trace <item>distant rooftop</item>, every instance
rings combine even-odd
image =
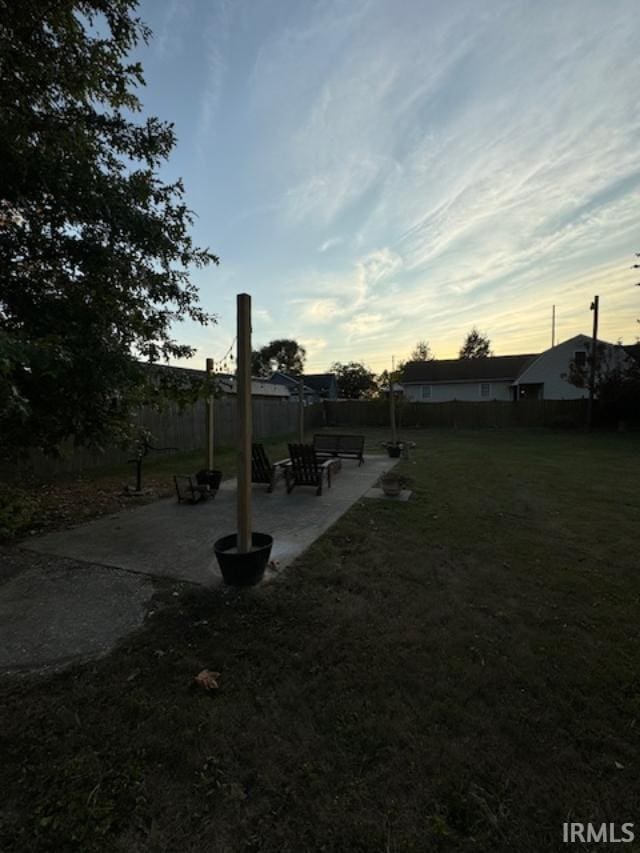
[[[408,362],[405,366],[403,374],[403,384],[448,382],[514,380],[539,354],[523,354],[519,355],[496,356],[473,359],[451,359]]]

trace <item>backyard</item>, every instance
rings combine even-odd
[[[418,446],[398,469],[414,482],[410,502],[361,499],[289,569],[273,582],[246,590],[203,589],[164,580],[143,627],[107,657],[51,676],[2,676],[0,726],[3,799],[0,840],[2,851],[294,851],[560,851],[563,822],[640,822],[638,763],[640,696],[638,521],[640,514],[640,435],[632,433],[588,434],[574,432],[427,430],[406,433]],[[193,676],[204,668],[220,672],[219,689],[208,692],[193,686]],[[166,490],[174,460],[150,464],[148,477]],[[388,434],[366,429],[368,452]],[[220,467],[233,473],[233,454],[228,451]],[[73,498],[68,518],[51,520],[50,527],[73,520]],[[281,439],[270,446],[275,458],[284,445]]]

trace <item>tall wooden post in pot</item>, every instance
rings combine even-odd
[[[390,420],[393,444],[397,444],[397,437],[396,418],[395,405],[394,382],[393,378],[395,357],[392,358],[392,370],[389,379],[390,414]]]
[[[251,296],[247,294],[237,294],[237,377],[236,386],[238,413],[238,478],[237,509],[238,553],[245,553],[250,549],[252,520],[251,513],[251,463],[252,441],[251,366]]]
[[[214,431],[213,392],[207,399],[207,468],[212,471],[214,462]],[[214,369],[214,362],[212,358],[206,358],[206,371],[208,379],[211,379]]]
[[[244,586],[257,583],[263,576],[270,557],[273,541],[272,535],[252,531],[252,394],[251,359],[251,297],[247,294],[238,294],[237,299],[237,366],[236,385],[238,440],[238,459],[236,504],[237,532],[218,539],[213,546],[225,583],[236,586]]]

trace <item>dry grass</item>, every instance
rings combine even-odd
[[[640,599],[637,548],[640,470],[638,437],[530,433],[425,431],[414,436],[419,448],[401,470],[414,480],[415,499],[408,503],[361,500],[277,582],[242,592],[187,589],[178,600],[168,587],[144,630],[121,645],[109,658],[48,678],[4,679],[1,726],[4,783],[2,850],[155,851],[514,851],[525,853],[562,849],[562,821],[635,821],[640,813],[637,760],[640,699],[637,607]],[[191,677],[204,667],[221,672],[221,689],[211,695],[190,688]]]
[[[175,494],[174,474],[190,474],[206,466],[206,451],[200,450],[168,454],[148,454],[143,463],[142,484],[145,494],[133,497],[125,494],[125,486],[135,487],[135,466],[130,464],[88,470],[80,475],[60,477],[43,481],[32,477],[20,484],[7,487],[0,501],[0,542],[9,543],[24,537],[66,528],[94,518],[139,506]],[[225,479],[235,477],[237,453],[233,447],[216,448],[214,465],[222,471]],[[267,451],[276,459],[286,455],[286,435],[264,441]]]

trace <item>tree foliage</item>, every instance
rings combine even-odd
[[[435,359],[428,341],[420,340],[417,343],[414,349],[410,355],[408,361],[430,361]]]
[[[599,400],[620,418],[629,417],[640,414],[640,361],[636,358],[627,355],[619,344],[617,349],[597,341],[595,355],[594,388],[594,398]],[[590,385],[593,362],[592,345],[589,343],[584,345],[585,357],[579,364],[574,360],[570,361],[568,373],[562,375],[567,381],[579,388],[588,389]]]
[[[395,384],[402,382],[405,362],[399,362],[394,370],[383,370],[375,379],[375,383],[377,387],[378,396],[385,396],[389,389],[391,381]]]
[[[479,332],[477,328],[473,327],[466,337],[462,346],[459,351],[459,359],[471,359],[484,358],[492,356],[491,343],[487,336]]]
[[[252,353],[252,371],[254,376],[268,376],[277,371],[296,376],[302,375],[307,351],[293,339],[277,339],[262,347]]]
[[[183,183],[162,183],[157,171],[176,143],[172,125],[155,118],[137,119],[141,106],[134,90],[144,84],[141,65],[126,58],[139,42],[148,40],[150,32],[135,15],[136,0],[61,0],[49,3],[0,1],[0,158],[3,176],[0,185],[0,417],[4,452],[14,455],[32,446],[53,452],[70,436],[78,443],[97,445],[132,432],[131,407],[164,393],[171,383],[168,377],[159,384],[139,362],[191,356],[195,350],[172,339],[171,323],[187,318],[205,325],[214,319],[199,307],[197,290],[189,279],[189,267],[202,267],[219,260],[207,250],[195,246],[188,232],[194,217],[185,205]]]
[[[355,362],[351,362],[344,364],[336,362],[331,365],[330,371],[336,374],[339,398],[358,399],[372,395],[375,391],[377,387],[374,374],[363,364]]]

